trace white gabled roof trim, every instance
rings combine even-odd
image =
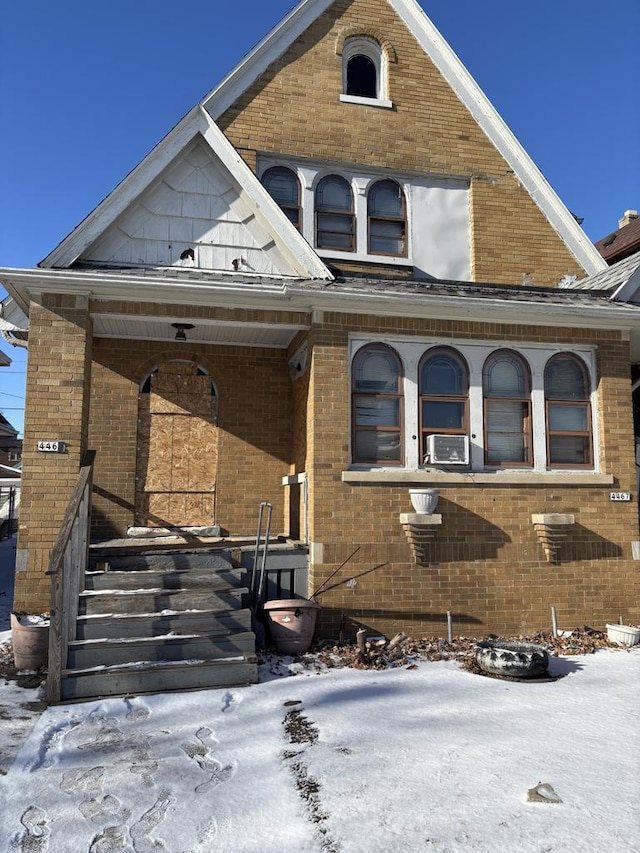
[[[198,104],[181,121],[107,197],[96,207],[92,213],[41,262],[40,267],[68,268],[135,200],[164,170],[198,134],[203,138],[237,184],[241,194],[262,225],[272,236],[297,276],[312,279],[332,280],[333,276],[264,188],[206,111]]]
[[[512,169],[516,176],[579,263],[589,275],[604,268],[606,263],[532,160],[452,49],[415,0],[387,0],[406,25],[484,132]],[[298,36],[332,5],[333,0],[302,0],[236,67],[223,81],[206,96],[202,103],[214,119],[218,119],[269,66],[283,54]]]

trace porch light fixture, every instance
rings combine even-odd
[[[176,329],[176,333],[175,338],[176,341],[186,342],[187,338],[186,331],[195,328],[194,324],[184,323],[171,323],[172,327]]]

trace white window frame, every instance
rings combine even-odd
[[[461,472],[510,472],[521,475],[600,473],[599,442],[599,419],[596,386],[596,346],[550,345],[507,341],[481,342],[435,338],[407,339],[380,336],[368,338],[352,336],[349,343],[351,364],[356,353],[364,346],[375,343],[384,343],[396,352],[402,364],[404,377],[404,466],[365,465],[361,463],[353,463],[350,448],[350,467],[355,470],[421,471],[436,467],[422,461],[419,422],[419,400],[418,367],[423,355],[433,347],[445,346],[457,350],[469,365],[469,417],[470,463],[469,468],[448,469]],[[529,366],[531,377],[531,408],[533,463],[532,467],[487,466],[484,460],[484,428],[483,367],[488,356],[501,349],[509,349],[519,354]],[[547,465],[546,418],[544,379],[545,366],[551,357],[563,352],[570,353],[581,359],[585,365],[590,384],[591,422],[593,464],[590,468],[564,466],[556,468]]]
[[[285,167],[297,175],[301,188],[302,235],[321,258],[410,267],[414,267],[412,237],[411,184],[409,180],[384,173],[350,173],[339,167],[331,167],[306,163],[300,164],[282,159],[272,159],[265,157],[260,159],[258,166],[258,176],[262,181],[262,176],[270,169],[275,166]],[[315,244],[315,191],[319,180],[330,175],[340,176],[350,183],[353,192],[355,223],[355,251],[346,252],[330,249],[318,249]],[[404,194],[406,217],[406,256],[368,254],[368,193],[371,186],[384,178],[396,181]]]
[[[393,109],[393,104],[388,95],[388,62],[386,54],[378,43],[374,39],[363,37],[348,38],[345,43],[342,54],[342,64],[343,82],[340,102]],[[356,55],[364,55],[373,62],[376,72],[377,96],[373,98],[349,95],[347,93],[347,69],[349,61]]]

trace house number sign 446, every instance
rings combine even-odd
[[[65,442],[58,440],[39,440],[37,443],[37,449],[39,452],[58,453],[65,453],[67,450],[67,445]]]
[[[610,492],[610,501],[627,502],[631,500],[631,494],[628,492]]]

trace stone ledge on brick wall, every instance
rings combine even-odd
[[[541,514],[532,514],[531,519],[539,541],[542,546],[547,563],[560,563],[559,555],[561,547],[570,530],[571,526],[575,524],[575,515],[568,513],[546,513]]]
[[[442,516],[438,514],[410,513],[401,513],[400,518],[400,523],[409,542],[413,561],[419,564],[427,564],[431,562],[429,558],[430,545],[437,532],[438,528],[442,523]]]

